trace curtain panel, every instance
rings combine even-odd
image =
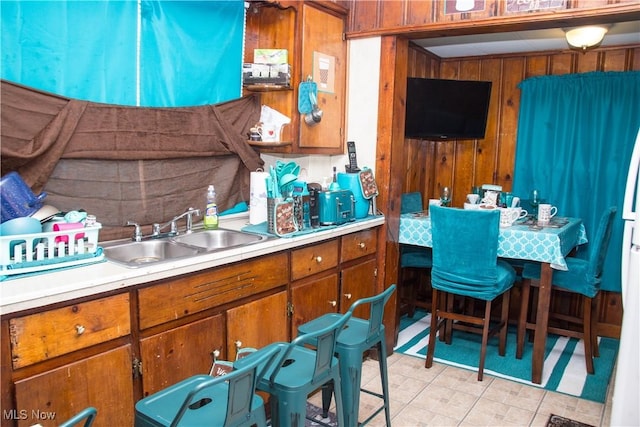
[[[558,216],[582,217],[589,239],[594,236],[602,212],[609,206],[618,206],[618,211],[603,272],[602,289],[620,292],[620,267],[623,223],[621,216],[627,173],[634,142],[640,126],[640,71],[625,72],[600,72],[536,77],[520,82],[521,98],[518,127],[513,192],[526,199],[533,188],[540,190],[543,199],[558,207]],[[577,256],[587,258],[589,244],[578,248]]]
[[[11,1],[3,0],[0,10],[2,27],[1,46],[2,79],[74,99],[131,106],[170,107],[191,106],[219,103],[240,97],[244,31],[244,2],[240,0],[193,1],[143,0]]]

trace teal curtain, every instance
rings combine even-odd
[[[2,30],[1,43],[1,78],[67,97],[114,104],[165,107],[199,105],[222,102],[240,97],[244,31],[244,2],[240,0],[177,1],[167,0],[67,0],[53,1],[1,0],[0,5]]]
[[[582,217],[589,239],[594,236],[601,215],[608,206],[618,206],[618,211],[604,268],[602,289],[620,292],[620,267],[623,223],[621,217],[623,197],[631,153],[640,125],[640,71],[626,72],[600,72],[536,77],[520,82],[521,98],[518,126],[513,192],[526,200],[531,189],[538,189],[546,201],[558,207],[558,216]],[[577,256],[586,258],[589,246],[579,248]]]

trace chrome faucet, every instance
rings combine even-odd
[[[152,227],[152,237],[157,237],[161,236],[161,231],[168,226],[170,226],[170,230],[167,234],[174,235],[178,233],[177,221],[181,219],[186,216],[186,226],[185,233],[191,233],[193,224],[193,215],[200,216],[200,209],[195,209],[190,207],[187,211],[175,217],[167,223],[163,224],[154,223]]]
[[[136,242],[140,242],[142,239],[142,234],[140,226],[138,223],[131,221],[127,221],[127,226],[131,226],[135,227],[134,229],[134,233],[132,239],[132,240]]]

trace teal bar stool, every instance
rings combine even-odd
[[[93,423],[97,414],[97,410],[93,407],[88,407],[83,410],[75,415],[71,418],[59,424],[59,427],[73,427],[77,426],[80,422],[84,420],[83,427],[90,427]]]
[[[256,385],[263,372],[270,366],[278,355],[276,348],[254,352],[250,362],[224,375],[219,376],[199,375],[193,376],[136,402],[135,427],[192,426],[223,426],[227,427],[250,426],[266,427],[267,423],[264,403],[261,397],[255,393]]]
[[[352,426],[365,425],[384,409],[387,426],[391,426],[390,416],[385,329],[383,323],[384,306],[397,287],[394,283],[385,291],[375,296],[361,299],[353,303],[346,314],[353,313],[356,307],[366,304],[370,304],[370,315],[368,320],[352,317],[348,322],[338,337],[336,349],[340,363],[341,387],[340,393],[336,393],[336,403],[338,405],[341,393],[343,401],[342,405],[345,409],[345,426]],[[361,388],[363,354],[368,350],[373,348],[377,349],[382,389],[382,394]],[[303,338],[306,344],[316,345],[313,332],[325,327],[339,318],[340,314],[328,313],[298,327],[299,338]],[[359,424],[358,417],[361,391],[383,399],[383,404],[363,422]],[[330,404],[331,390],[323,389],[323,415],[326,416]]]
[[[271,344],[263,349],[277,349],[279,356],[258,383],[257,388],[270,394],[271,420],[271,425],[275,427],[304,427],[307,416],[307,399],[310,394],[328,384],[335,384],[338,396],[340,388],[340,374],[338,359],[334,356],[337,336],[351,317],[351,312],[338,316],[324,327],[309,334],[309,338],[313,338],[317,344],[315,351],[303,346],[303,337],[298,337],[289,343],[283,342]],[[344,426],[344,412],[341,398],[337,398],[337,408],[336,417],[339,426]],[[234,367],[241,367],[253,360],[255,353],[234,362]]]

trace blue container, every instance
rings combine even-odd
[[[28,185],[23,180],[17,172],[11,172],[3,176],[0,182],[1,223],[14,218],[31,216],[41,208],[47,193],[43,192],[36,197]]]
[[[357,219],[367,218],[370,208],[370,200],[364,198],[359,173],[337,173],[337,181],[341,189],[346,190],[351,190],[355,200],[355,213],[354,217]]]

